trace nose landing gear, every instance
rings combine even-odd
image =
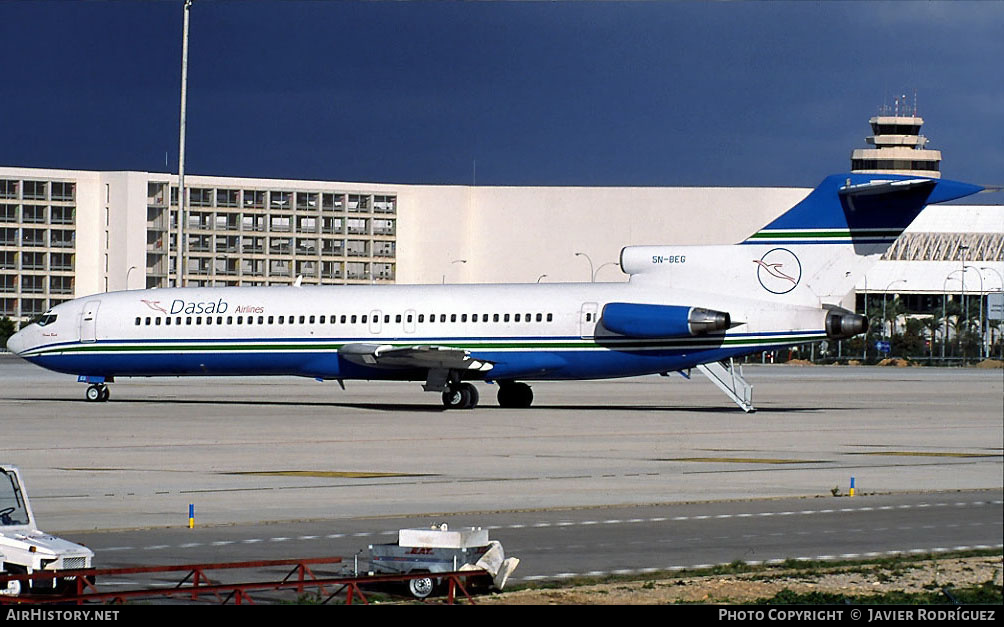
[[[85,395],[86,400],[90,402],[104,402],[108,400],[110,396],[109,388],[104,384],[92,384],[87,389]]]

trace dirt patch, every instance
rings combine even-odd
[[[977,585],[990,581],[1000,587],[1002,583],[1002,556],[928,560],[891,565],[836,566],[794,571],[767,570],[744,574],[641,580],[576,586],[556,589],[522,590],[478,598],[478,604],[527,605],[631,605],[685,603],[749,603],[760,599],[772,597],[786,589],[799,593],[821,592],[851,596],[869,595],[895,591],[910,592],[936,591],[946,586],[960,587]]]
[[[975,365],[976,368],[993,369],[997,369],[1004,368],[1004,361],[992,359],[986,359]]]
[[[802,359],[792,359],[785,362],[786,365],[805,366],[812,366],[816,364],[808,360]]]
[[[898,358],[886,358],[877,363],[878,366],[906,367],[916,366],[915,364],[906,359]]]

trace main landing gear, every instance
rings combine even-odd
[[[504,408],[527,408],[531,406],[533,399],[533,393],[531,387],[525,383],[513,382],[504,383],[499,381],[499,389],[497,395],[497,399],[500,406]]]
[[[476,407],[479,401],[479,394],[477,389],[472,383],[456,383],[449,386],[442,394],[443,405],[447,409],[472,409]]]
[[[90,402],[103,402],[108,401],[110,394],[108,387],[104,384],[92,384],[87,389],[85,395],[86,400]]]

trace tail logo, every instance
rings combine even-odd
[[[796,255],[786,248],[774,248],[766,253],[758,260],[753,260],[757,265],[757,278],[764,289],[774,294],[784,294],[793,290],[799,283],[801,276],[801,265]]]

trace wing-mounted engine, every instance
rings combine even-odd
[[[659,338],[695,336],[729,329],[732,325],[730,313],[698,307],[628,303],[608,303],[603,309],[600,322],[608,330],[625,336],[643,338]]]

